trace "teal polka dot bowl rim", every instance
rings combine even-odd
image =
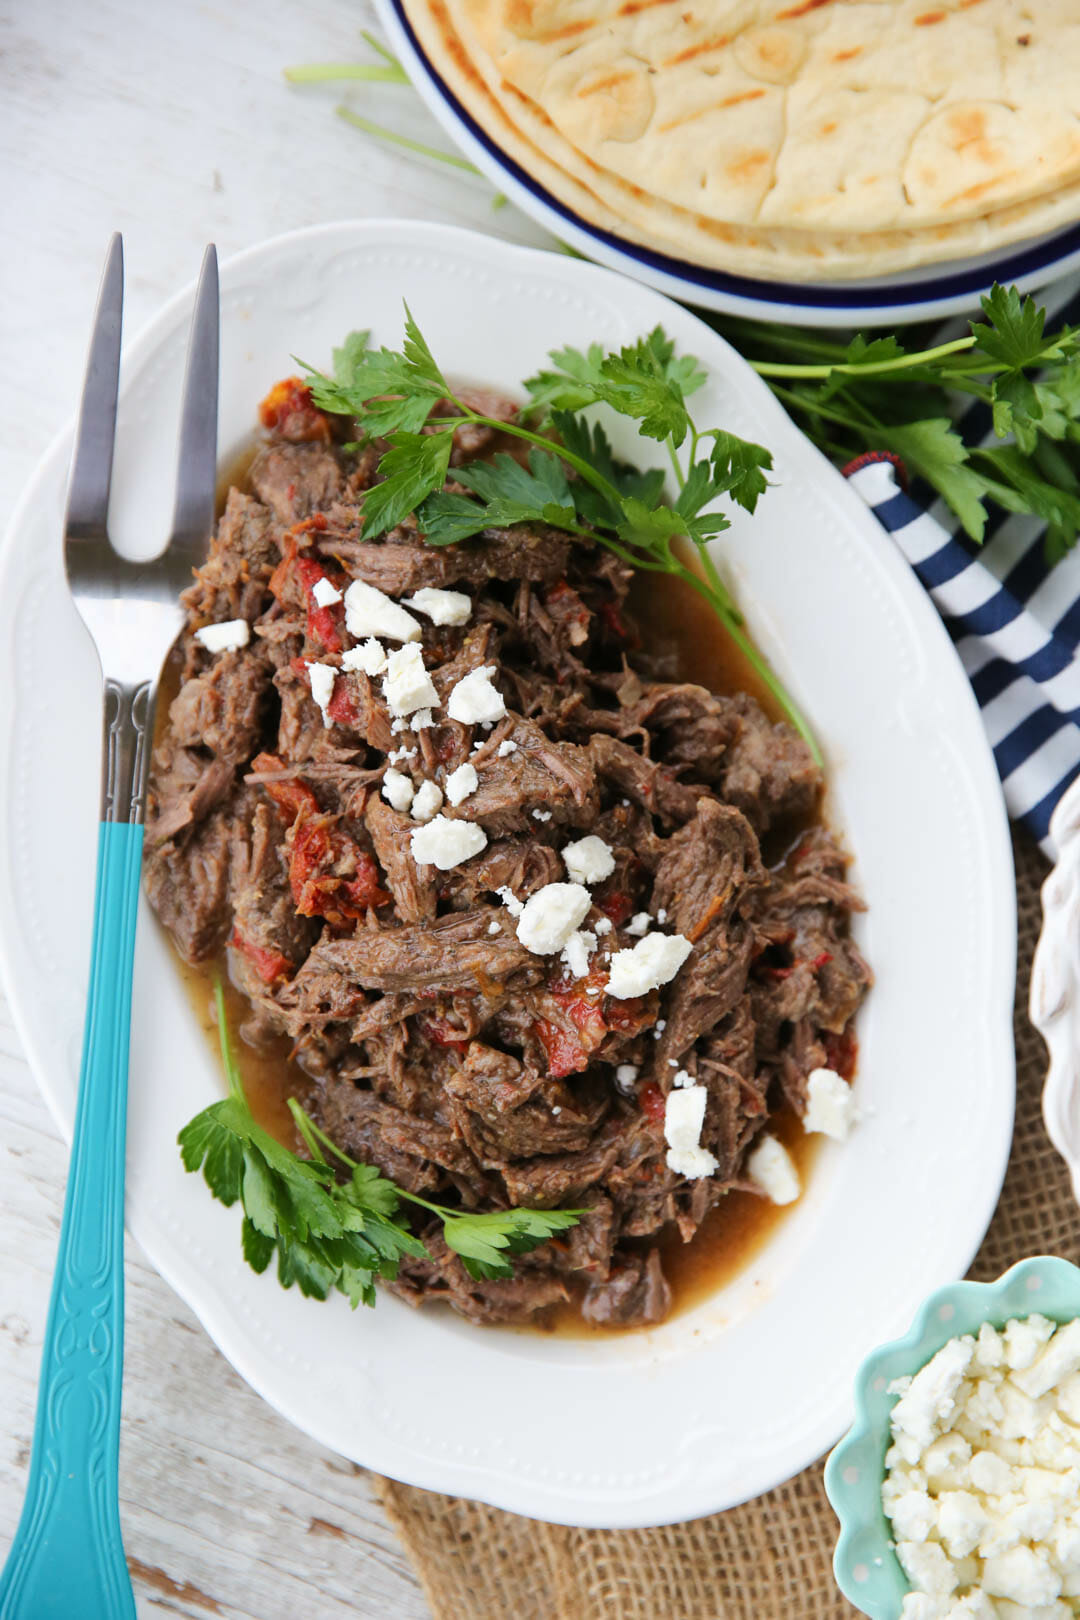
[[[836,1580],[845,1597],[871,1620],[898,1620],[909,1584],[891,1546],[891,1530],[882,1510],[881,1499],[891,1412],[897,1398],[886,1393],[893,1379],[916,1373],[951,1337],[977,1332],[985,1321],[1000,1329],[1011,1318],[1040,1313],[1060,1324],[1080,1316],[1080,1269],[1058,1257],[1038,1256],[1021,1261],[992,1283],[957,1282],[937,1290],[924,1302],[907,1334],[870,1352],[855,1377],[855,1423],[829,1456],[825,1470],[825,1490],[841,1525],[833,1562]]]

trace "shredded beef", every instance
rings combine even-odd
[[[856,1059],[852,1022],[871,979],[849,931],[860,901],[846,882],[846,855],[817,817],[822,781],[807,744],[745,693],[715,693],[650,660],[626,605],[631,571],[610,552],[543,525],[521,524],[441,548],[426,545],[412,516],[382,538],[364,538],[364,495],[378,477],[379,447],[354,448],[292,378],[263,402],[264,439],[244,490],[231,490],[206,562],[183,597],[189,621],[176,656],[181,685],[163,717],[148,794],[146,884],[151,902],[189,963],[224,960],[252,1011],[239,1033],[253,1043],[284,1034],[306,1074],[305,1106],[341,1148],[417,1194],[468,1209],[575,1207],[579,1224],[515,1261],[513,1279],[475,1280],[426,1216],[415,1225],[429,1258],[405,1260],[390,1287],[412,1304],[441,1300],[473,1322],[525,1321],[571,1298],[589,1323],[617,1328],[661,1321],[672,1305],[662,1245],[691,1237],[729,1188],[746,1185],[745,1157],[778,1108],[805,1110],[807,1075],[823,1064],[851,1079]],[[419,649],[438,696],[429,716],[396,719],[379,677],[339,667],[353,645],[340,595],[357,579],[399,600],[426,586],[467,592],[473,605],[464,626],[423,623]],[[586,963],[527,949],[516,936],[517,907],[548,885],[568,881],[564,847],[591,834],[604,841],[612,869],[590,882]],[[440,813],[483,829],[485,848],[445,872],[413,857],[414,816],[389,804],[383,781],[390,764],[417,789],[432,781],[444,796]],[[611,954],[640,938],[642,912],[652,928],[686,937],[692,951],[673,981],[628,1000],[607,994]],[[718,1160],[715,1175],[689,1182],[668,1167],[663,1105],[679,1068],[708,1093],[701,1142]],[[449,718],[448,697],[465,675],[487,667],[507,712],[488,725]],[[455,431],[448,491],[464,494],[453,469],[510,445],[507,434],[465,423]],[[252,627],[246,647],[211,656],[193,636],[205,624],[238,618]],[[312,695],[312,663],[334,669],[327,723]],[[449,774],[468,763],[477,781],[457,804],[447,795]],[[508,422],[513,406],[489,399],[484,409]]]

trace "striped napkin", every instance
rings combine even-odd
[[[1044,526],[1030,517],[994,512],[981,547],[957,532],[955,516],[939,501],[928,504],[901,489],[893,459],[870,454],[846,468],[852,484],[899,547],[936,604],[972,684],[1001,779],[1009,815],[1023,822],[1051,859],[1056,854],[1049,836],[1049,820],[1060,797],[1080,771],[1080,546],[1050,570],[1043,555]],[[1048,324],[1080,321],[1080,277],[1074,276],[1035,297],[1048,308]],[[957,424],[968,444],[993,440],[987,409],[979,402]],[[941,341],[957,336],[963,328],[950,328]]]

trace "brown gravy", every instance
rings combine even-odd
[[[651,654],[671,656],[677,678],[695,681],[718,693],[750,692],[774,720],[781,718],[777,703],[732,641],[722,631],[710,606],[689,586],[675,576],[640,573],[633,582],[629,602]],[[797,1204],[779,1207],[751,1193],[733,1190],[709,1214],[690,1243],[683,1243],[675,1231],[661,1240],[665,1272],[672,1287],[673,1303],[669,1319],[693,1308],[728,1283],[749,1264]],[[249,1103],[257,1121],[286,1146],[299,1145],[286,1099],[293,1094],[303,1100],[312,1083],[290,1055],[290,1045],[285,1037],[257,1051],[236,1035],[249,1010],[245,999],[229,980],[224,958],[192,967],[176,955],[178,970],[198,1020],[217,1056],[219,1043],[213,996],[214,981],[221,977],[233,1047]],[[792,1156],[804,1187],[817,1155],[818,1139],[805,1134],[795,1114],[787,1110],[773,1117],[772,1128]],[[586,1324],[574,1300],[545,1314],[534,1330],[569,1337],[590,1337],[638,1330]],[[219,509],[231,485],[244,486],[255,448],[249,444],[228,463],[219,485]],[[178,685],[179,667],[171,657],[162,678],[155,728],[163,726]]]

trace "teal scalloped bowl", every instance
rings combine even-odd
[[[918,1371],[949,1338],[978,1330],[984,1321],[1000,1328],[1011,1318],[1038,1312],[1060,1323],[1080,1317],[1080,1269],[1058,1257],[1040,1256],[1021,1261],[992,1283],[959,1282],[939,1289],[926,1300],[907,1335],[875,1349],[862,1363],[855,1384],[855,1423],[829,1456],[825,1470],[825,1489],[841,1526],[834,1558],[834,1573],[842,1593],[871,1620],[897,1620],[910,1586],[890,1545],[891,1532],[881,1506],[880,1493],[889,1438],[889,1418],[896,1399],[886,1389],[893,1379]]]

